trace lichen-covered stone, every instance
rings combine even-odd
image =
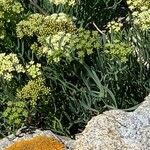
[[[30,131],[26,132],[22,132],[22,128],[20,131],[19,129],[16,135],[13,135],[13,134],[7,137],[0,140],[0,150],[6,150],[4,149],[15,143],[19,141],[25,140],[29,140],[35,137],[40,136],[45,136],[53,138],[59,141],[65,145],[66,149],[67,150],[72,150],[72,148],[71,148],[74,142],[74,140],[72,140],[69,138],[57,135],[52,132],[53,131],[47,130],[43,130],[43,131],[38,129],[34,130],[33,129]]]
[[[24,140],[16,142],[15,143],[11,145],[7,148],[4,150],[65,150],[64,144],[54,138],[43,135],[44,136],[37,136],[29,140]]]
[[[104,113],[92,118],[88,123],[84,131],[80,134],[75,142],[75,150],[150,150],[150,95],[146,97],[144,102],[133,112],[127,112],[120,110],[113,110],[104,112]]]

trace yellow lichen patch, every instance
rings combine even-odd
[[[65,150],[65,149],[64,145],[57,140],[53,138],[45,136],[37,136],[30,140],[25,140],[14,143],[14,144],[4,150]]]

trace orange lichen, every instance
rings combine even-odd
[[[44,136],[39,136],[35,137],[30,140],[25,140],[17,142],[9,147],[4,150],[65,150],[65,149],[64,145],[55,139],[50,137]]]

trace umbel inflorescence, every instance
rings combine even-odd
[[[43,56],[46,57],[49,62],[59,62],[62,58],[66,58],[70,60],[71,61],[73,56],[75,56],[80,60],[82,60],[87,53],[88,55],[92,53],[94,48],[96,48],[100,47],[99,41],[98,40],[99,36],[97,31],[92,31],[86,30],[82,28],[77,28],[74,22],[73,18],[64,13],[60,13],[56,14],[55,13],[49,16],[44,16],[40,14],[35,14],[30,16],[25,20],[21,21],[17,26],[17,34],[19,38],[23,38],[27,36],[29,37],[33,37],[33,36],[37,37],[37,42],[34,42],[31,46],[32,51],[39,56]]]
[[[0,0],[0,39],[4,39],[6,36],[6,24],[10,23],[10,22],[14,24],[15,24],[17,20],[16,20],[21,12],[23,11],[23,7],[22,7],[21,3],[18,2],[13,0]]]
[[[57,5],[61,5],[59,4],[66,5],[72,6],[76,4],[76,0],[49,0],[49,2],[54,4]]]
[[[129,9],[132,11],[133,21],[135,25],[136,25],[143,30],[147,30],[150,29],[150,1],[148,0],[127,0],[127,4],[129,5]]]

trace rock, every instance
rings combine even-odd
[[[43,130],[43,131],[38,129],[30,131],[31,132],[24,132],[20,131],[23,129],[19,130],[18,131],[16,136],[14,135],[13,134],[7,137],[2,139],[1,141],[0,139],[0,150],[6,150],[4,149],[17,141],[26,140],[27,140],[39,135],[45,135],[51,137],[52,137],[63,143],[64,143],[65,147],[66,145],[66,150],[72,150],[73,145],[74,141],[75,140],[72,140],[69,138],[63,136],[59,136],[53,133],[52,131],[48,130]]]
[[[73,144],[75,144],[75,140],[69,138],[64,136],[59,136],[58,136],[60,140],[61,138],[62,143],[64,143],[65,147],[66,145],[67,150],[74,150],[75,145]]]
[[[92,118],[88,123],[85,129],[78,137],[75,142],[75,149],[73,150],[150,150],[150,95],[146,97],[144,102],[133,112],[127,112],[120,110],[112,110],[104,112],[104,113]]]

